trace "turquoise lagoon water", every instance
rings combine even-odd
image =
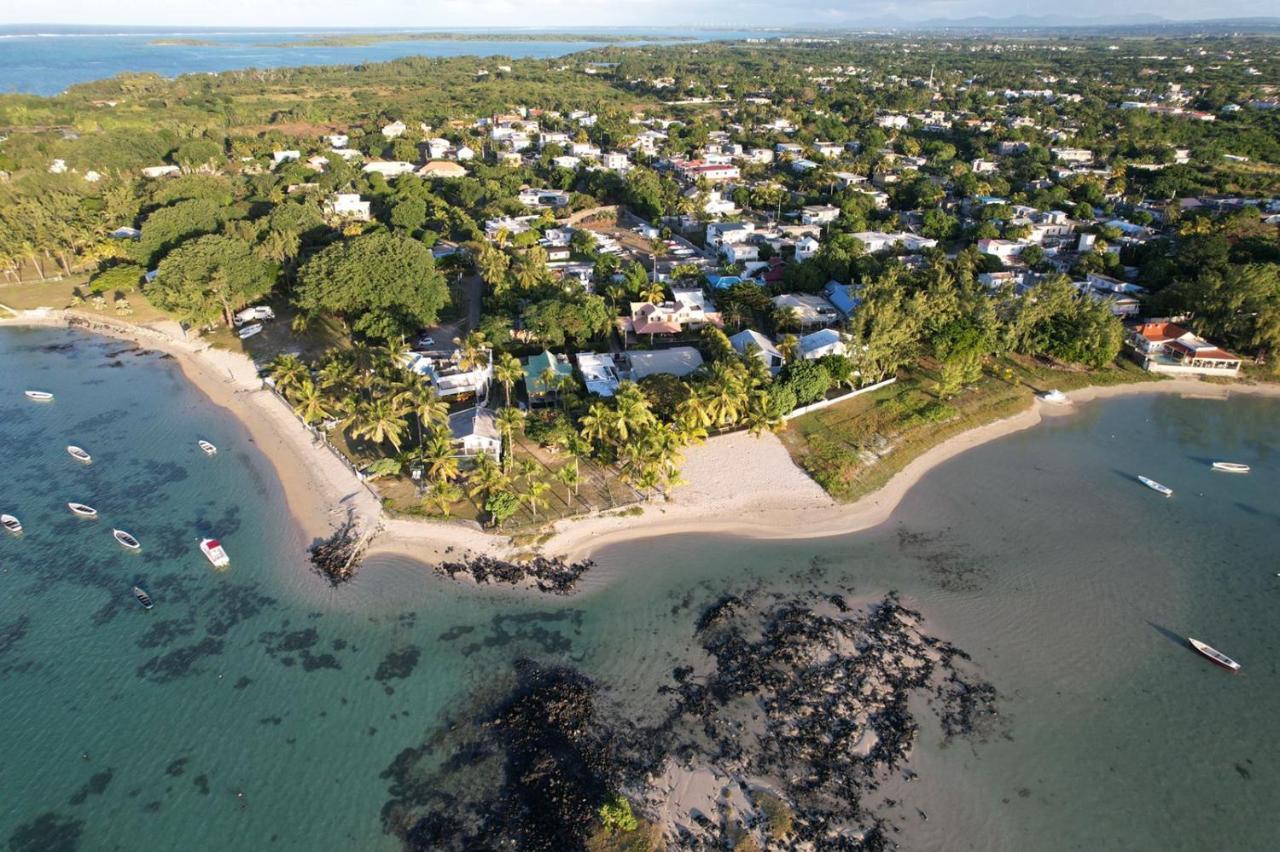
[[[76,331],[0,329],[0,510],[21,516],[27,534],[0,539],[0,791],[0,838],[16,849],[396,849],[383,827],[390,764],[509,681],[512,660],[525,657],[580,666],[641,715],[691,646],[692,623],[703,605],[726,591],[824,589],[871,597],[896,589],[928,618],[930,629],[966,649],[1002,694],[1002,726],[985,742],[943,742],[927,722],[913,761],[921,779],[883,789],[909,806],[885,811],[901,826],[904,848],[1006,850],[1274,848],[1280,817],[1273,806],[1280,770],[1274,711],[1280,702],[1275,609],[1280,600],[1279,404],[1265,400],[1209,401],[1147,396],[1107,402],[971,451],[930,474],[883,527],[859,535],[812,541],[760,542],[709,536],[679,536],[607,549],[582,594],[568,600],[468,587],[435,577],[407,559],[372,559],[350,585],[334,590],[310,573],[269,464],[234,420],[190,388],[170,360]],[[1211,642],[1245,663],[1239,676],[1216,669],[1177,641],[1188,634]],[[208,532],[219,534],[234,560],[230,571],[214,572],[195,548]],[[130,530],[144,542],[141,554],[126,554],[109,538],[112,525]],[[1253,464],[1249,477],[1213,474],[1206,463],[1217,457]],[[1137,472],[1154,476],[1178,490],[1168,501],[1132,481]],[[94,504],[103,518],[84,522],[64,509],[70,499]],[[157,608],[145,613],[128,593],[135,581],[151,591]],[[65,455],[65,444],[80,443],[95,456],[87,468]],[[27,402],[26,387],[57,393],[52,405]],[[220,446],[214,459],[194,447],[199,436]]]
[[[300,41],[312,36],[335,36],[350,32],[329,30],[231,30],[124,28],[84,28],[27,25],[0,27],[0,91],[55,95],[73,85],[129,72],[148,72],[170,77],[191,73],[214,73],[236,69],[358,64],[385,61],[408,56],[449,57],[469,56],[546,59],[604,46],[610,42],[594,41],[481,39],[382,41],[366,45],[280,47],[280,43]],[[625,43],[640,44],[674,36],[704,40],[738,39],[762,35],[757,31],[648,28],[641,30],[597,30],[636,39]],[[164,39],[193,39],[207,44],[152,44]],[[459,30],[477,35],[503,30]],[[384,34],[396,28],[372,30]],[[573,28],[552,28],[559,33]]]

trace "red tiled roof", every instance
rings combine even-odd
[[[1173,323],[1165,322],[1156,322],[1154,323],[1146,323],[1138,327],[1137,333],[1146,339],[1155,342],[1174,340],[1188,333],[1186,329]]]

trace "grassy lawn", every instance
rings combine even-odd
[[[898,471],[932,447],[964,431],[1019,413],[1029,407],[1036,393],[1055,388],[1069,390],[1095,384],[1115,384],[1158,379],[1126,360],[1103,370],[1069,370],[1022,358],[1006,357],[989,364],[980,380],[953,397],[941,399],[935,391],[938,375],[927,362],[902,374],[896,384],[794,420],[780,436],[795,462],[838,500],[849,503],[884,486]]]
[[[86,284],[87,276],[79,275],[59,280],[0,285],[0,303],[15,310],[28,310],[44,307],[59,309],[72,307],[73,296],[80,294],[85,301],[76,308],[90,315],[98,314],[105,318],[137,324],[143,324],[169,318],[166,313],[151,305],[139,289],[128,292],[110,292],[103,294],[106,301],[105,307],[96,311],[90,301]],[[133,313],[126,315],[117,314],[113,307],[115,300],[120,297],[126,299]]]

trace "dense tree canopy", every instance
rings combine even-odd
[[[220,319],[230,326],[235,312],[269,293],[275,282],[276,273],[271,265],[259,259],[243,241],[223,235],[207,235],[187,242],[170,252],[159,265],[157,278],[145,287],[146,296],[158,306],[173,312],[183,321],[197,325],[213,323]]]

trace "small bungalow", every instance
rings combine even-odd
[[[846,346],[843,336],[834,329],[822,329],[800,337],[796,349],[796,355],[800,358],[808,360],[816,360],[828,355],[846,355]]]
[[[627,357],[630,363],[629,377],[636,381],[655,374],[667,374],[683,377],[690,375],[703,365],[703,360],[697,348],[686,346],[681,346],[668,349],[647,351],[635,351],[628,353]]]
[[[548,373],[553,373],[559,382],[572,377],[572,368],[564,355],[554,355],[545,349],[542,353],[529,357],[524,366],[524,384],[530,407],[554,402],[559,397],[560,385],[555,382],[549,382]]]
[[[832,303],[822,296],[803,294],[784,294],[773,298],[773,304],[777,310],[794,310],[797,314],[799,326],[803,328],[828,325],[837,322],[840,318],[840,313]]]
[[[823,294],[845,318],[851,317],[861,300],[857,294],[859,288],[832,280],[824,286]]]
[[[453,446],[462,457],[473,457],[486,453],[496,459],[501,455],[502,441],[495,414],[491,409],[483,407],[473,407],[450,414],[448,420]]]
[[[738,353],[742,355],[752,354],[763,362],[775,376],[786,362],[781,353],[767,336],[751,329],[747,329],[729,338],[731,344]]]

